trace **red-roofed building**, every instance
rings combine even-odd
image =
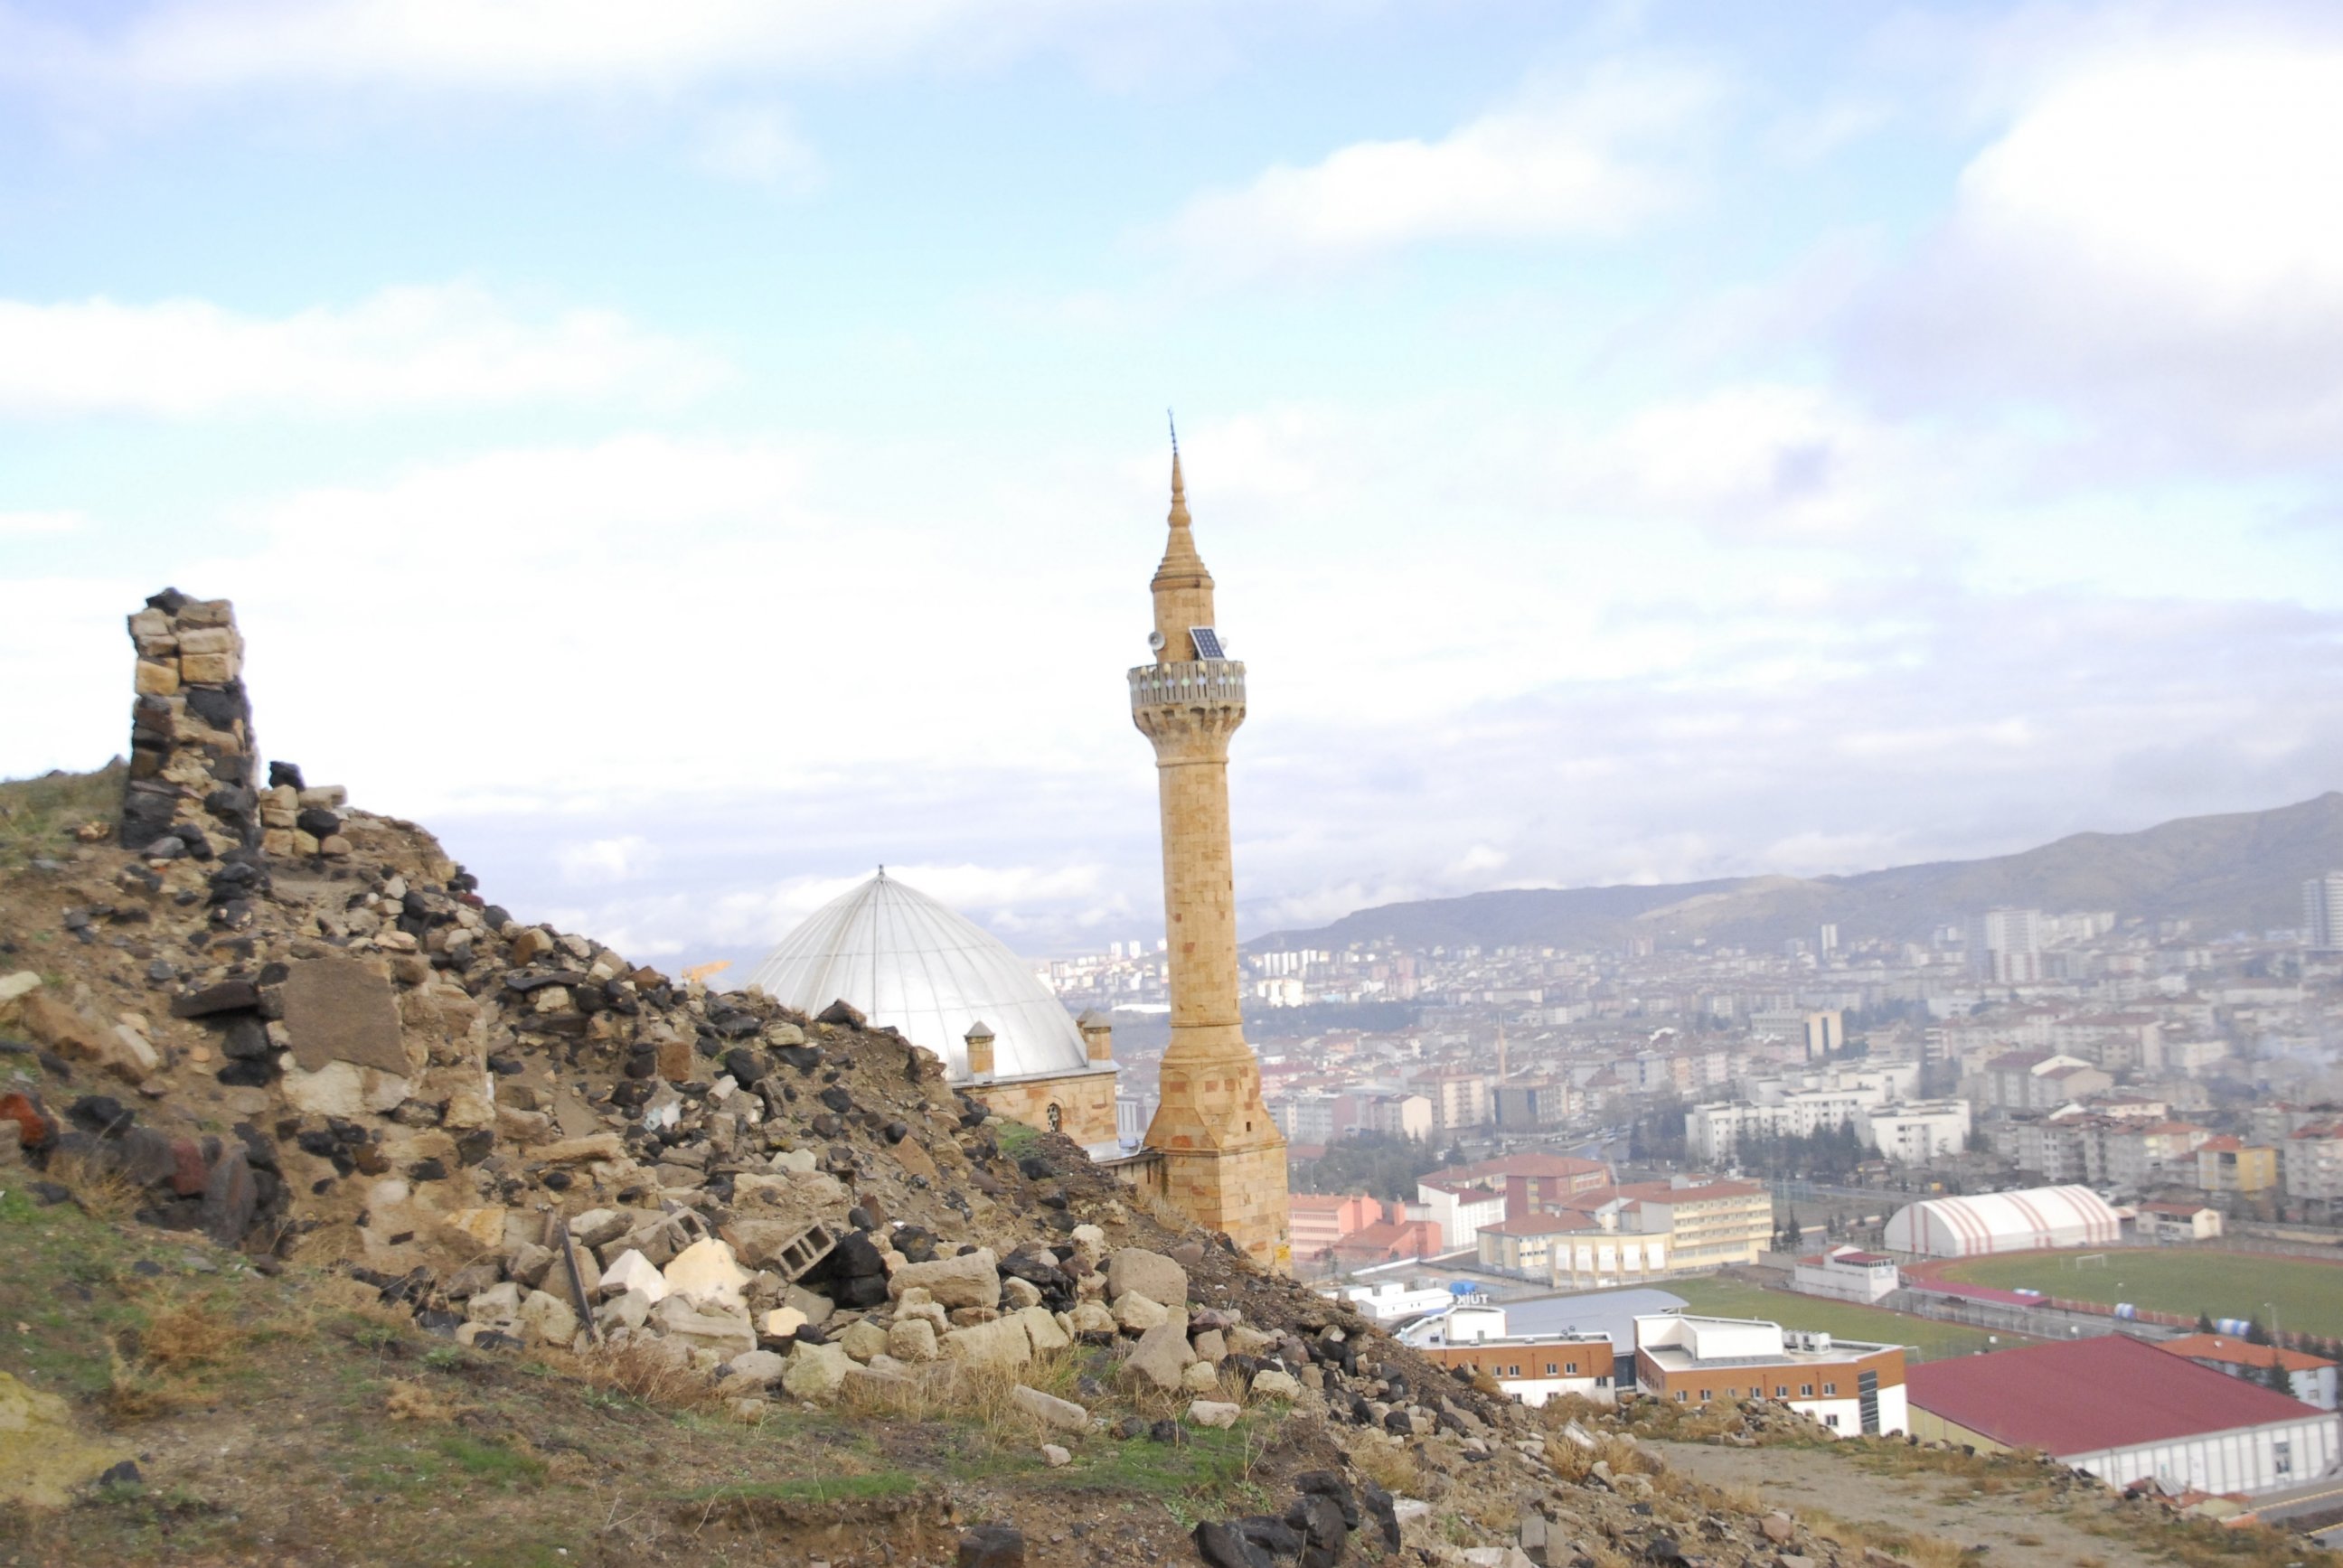
[[[2144,1479],[2174,1490],[2256,1493],[2293,1487],[2335,1473],[2343,1462],[2343,1432],[2337,1416],[2263,1387],[2214,1372],[2124,1335],[2117,1334],[1920,1363],[1906,1372],[1913,1433],[1993,1452],[2035,1448],[2120,1488]]]
[[[1342,1237],[1331,1247],[1324,1256],[1337,1269],[1354,1270],[1388,1262],[1434,1257],[1444,1250],[1439,1224],[1429,1220],[1387,1221],[1369,1225]]]
[[[2337,1363],[2306,1352],[2256,1343],[2233,1336],[2200,1333],[2158,1342],[2156,1348],[2234,1377],[2263,1380],[2274,1365],[2285,1372],[2295,1398],[2318,1408],[2331,1411],[2338,1409]]]
[[[1387,1214],[1385,1203],[1366,1194],[1340,1195],[1293,1193],[1289,1195],[1289,1235],[1295,1264],[1316,1261],[1345,1236],[1397,1215]]]
[[[1505,1218],[1515,1221],[1535,1212],[1558,1209],[1565,1198],[1608,1184],[1612,1178],[1611,1167],[1602,1161],[1544,1152],[1525,1152],[1438,1171],[1430,1179],[1443,1181],[1466,1181],[1500,1188],[1506,1194]]]

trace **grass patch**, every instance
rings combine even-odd
[[[530,1483],[541,1478],[547,1466],[538,1458],[493,1441],[479,1439],[459,1432],[448,1432],[433,1439],[435,1449],[466,1476],[493,1484],[509,1486]]]
[[[1021,1121],[1005,1119],[1003,1124],[995,1131],[995,1141],[1001,1152],[1013,1161],[1036,1151],[1043,1136],[1040,1131]]]
[[[2182,1316],[2269,1320],[2275,1309],[2277,1326],[2286,1331],[2343,1338],[2343,1264],[2287,1256],[2177,1249],[2121,1249],[2106,1253],[2106,1264],[2077,1265],[2081,1254],[2071,1251],[2026,1253],[1965,1261],[1940,1270],[1946,1278],[2003,1289],[2033,1289],[2057,1297],[2113,1306],[2120,1302]]]
[[[769,1481],[719,1483],[684,1493],[679,1500],[686,1503],[765,1502],[804,1503],[872,1500],[909,1495],[920,1488],[920,1478],[901,1469],[886,1469],[867,1473],[800,1477]]]
[[[35,779],[0,781],[0,865],[19,865],[39,856],[57,856],[79,846],[75,830],[88,823],[102,823],[111,831],[120,809],[126,769],[116,761],[91,773],[54,773]]]
[[[2000,1334],[1997,1345],[1984,1330],[1855,1304],[1778,1291],[1713,1276],[1665,1281],[1662,1288],[1684,1299],[1691,1312],[1774,1321],[1787,1329],[1827,1332],[1849,1339],[1904,1345],[1914,1352],[1912,1359],[1925,1361],[1966,1355],[2025,1342],[2006,1332]]]

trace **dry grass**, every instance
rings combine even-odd
[[[549,1349],[541,1352],[548,1362],[595,1389],[642,1403],[671,1409],[713,1412],[724,1402],[714,1383],[683,1360],[643,1342],[618,1345],[603,1343],[580,1353]]]
[[[52,1158],[44,1175],[69,1190],[77,1207],[95,1220],[115,1224],[130,1219],[139,1203],[140,1191],[114,1167],[71,1153],[60,1153]]]
[[[218,1306],[198,1300],[161,1301],[147,1309],[144,1327],[122,1334],[115,1344],[106,1403],[119,1421],[146,1420],[213,1400],[217,1379],[241,1362],[254,1336],[254,1329],[230,1318]]]
[[[1075,1350],[1063,1348],[1040,1352],[1022,1365],[949,1358],[922,1365],[897,1378],[858,1377],[849,1380],[843,1395],[849,1407],[870,1414],[907,1421],[961,1420],[972,1422],[1001,1446],[1032,1445],[1053,1439],[1049,1428],[1013,1402],[1013,1390],[1021,1384],[1062,1398],[1071,1398],[1082,1366]]]
[[[1425,1476],[1413,1453],[1402,1446],[1370,1442],[1360,1443],[1350,1455],[1358,1473],[1395,1495],[1423,1496]]]
[[[1921,1568],[1961,1568],[1971,1560],[1969,1551],[1958,1544],[1940,1538],[1915,1534],[1885,1526],[1851,1522],[1819,1510],[1803,1510],[1798,1517],[1811,1531],[1855,1553],[1875,1548]]]
[[[410,1421],[435,1423],[449,1422],[474,1407],[450,1399],[422,1383],[402,1380],[390,1380],[386,1387],[385,1409],[394,1421]]]

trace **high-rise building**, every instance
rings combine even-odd
[[[2031,983],[2042,979],[2041,958],[2042,919],[2037,910],[2004,907],[1971,917],[1967,924],[1966,944],[1970,966],[1982,975],[2001,983]]]
[[[2305,945],[2314,951],[2343,951],[2343,871],[2331,871],[2302,883]]]
[[[1213,580],[1197,554],[1175,446],[1167,549],[1152,579],[1154,662],[1128,671],[1134,724],[1155,746],[1159,776],[1172,1036],[1160,1068],[1160,1101],[1144,1142],[1161,1156],[1159,1178],[1164,1197],[1198,1223],[1228,1235],[1241,1251],[1280,1270],[1290,1264],[1286,1141],[1262,1101],[1259,1062],[1242,1035],[1227,778],[1228,744],[1246,712],[1245,667],[1228,658],[1216,627]]]

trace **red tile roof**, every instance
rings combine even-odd
[[[2116,1334],[1920,1363],[1906,1368],[1907,1395],[1911,1404],[2007,1446],[2037,1448],[2063,1459],[2125,1446],[2320,1416],[2322,1412],[2263,1387],[2174,1357],[2142,1342]]]
[[[2335,1364],[2321,1357],[2278,1347],[2254,1344],[2236,1337],[2200,1333],[2159,1342],[2156,1349],[2193,1361],[2267,1367],[2274,1362],[2289,1372],[2311,1371]]]

